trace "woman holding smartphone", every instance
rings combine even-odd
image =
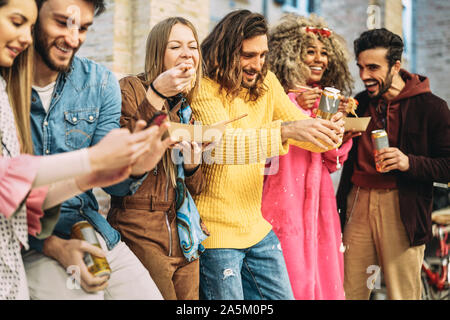
[[[37,17],[37,9],[35,0],[0,0],[0,190],[0,300],[9,299],[30,299],[21,253],[22,248],[28,249],[28,233],[38,237],[51,233],[52,224],[48,224],[44,233],[44,219],[51,214],[54,226],[60,210],[56,205],[76,195],[94,187],[104,187],[120,182],[130,174],[131,165],[152,147],[162,146],[160,140],[165,128],[143,130],[146,122],[138,123],[135,135],[124,129],[114,130],[95,146],[72,152],[44,157],[32,156],[33,150],[30,127],[30,113],[32,66],[32,29]],[[86,243],[88,252],[103,257],[103,251]],[[151,161],[154,165],[161,156],[156,153]],[[166,141],[166,149],[171,141]]]
[[[121,197],[112,197],[108,220],[121,234],[122,238],[146,267],[165,299],[198,299],[199,275],[198,255],[201,251],[201,239],[207,236],[200,220],[183,222],[178,210],[191,199],[190,194],[199,194],[204,186],[200,164],[192,163],[191,156],[198,158],[202,151],[200,146],[195,142],[191,143],[184,141],[177,146],[183,151],[183,163],[174,163],[175,157],[171,156],[172,152],[181,152],[177,150],[167,151],[162,160],[148,175],[139,189],[133,196]],[[197,90],[202,75],[201,64],[201,55],[198,44],[198,37],[194,26],[186,19],[179,17],[172,17],[159,22],[150,32],[147,41],[145,71],[137,76],[130,76],[120,80],[122,95],[122,109],[121,126],[132,127],[138,119],[160,122],[165,115],[172,122],[192,123],[190,103]],[[195,243],[190,243],[188,239],[195,238],[194,227],[203,237]],[[190,201],[187,213],[197,213],[194,202]]]

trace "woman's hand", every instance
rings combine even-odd
[[[84,175],[76,178],[75,180],[78,187],[83,192],[97,187],[101,188],[106,187],[117,184],[129,177],[131,173],[131,167],[127,166],[126,167],[117,169],[95,171],[89,174]]]
[[[153,81],[153,85],[158,92],[167,97],[170,97],[182,92],[185,92],[186,90],[191,88],[191,84],[196,75],[196,71],[192,64],[188,63],[182,63],[170,69],[169,69],[162,73]],[[147,90],[147,96],[152,95],[153,91],[151,87]]]
[[[89,157],[92,171],[110,170],[123,168],[128,166],[132,166],[140,156],[148,151],[150,147],[148,141],[153,132],[146,130],[131,134],[128,129],[113,129],[98,143],[94,146],[88,148]]]
[[[342,98],[341,97],[340,102],[338,107],[338,111],[343,113],[345,117],[346,115],[347,117],[347,113],[346,111],[348,107],[348,100],[350,100],[346,97]]]
[[[186,171],[191,171],[198,167],[201,163],[202,159],[202,154],[207,146],[207,144],[201,144],[201,147],[196,141],[192,142],[182,141],[175,145],[174,148],[182,151],[183,157],[183,166]]]
[[[321,96],[322,90],[316,87],[310,90],[307,90],[303,92],[301,92],[297,95],[296,99],[299,106],[306,110],[308,109],[312,109],[314,107],[315,103],[320,96]]]

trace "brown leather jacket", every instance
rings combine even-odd
[[[134,209],[148,211],[156,213],[161,212],[168,213],[169,222],[172,224],[175,217],[175,190],[165,173],[161,160],[155,169],[149,172],[147,177],[134,195],[122,197],[111,196],[111,208],[108,214],[108,221],[120,231],[116,217],[128,209]],[[129,76],[120,80],[120,84],[122,96],[122,115],[120,121],[121,127],[127,127],[131,130],[139,119],[149,120],[157,110],[150,104],[146,98],[146,92],[148,87],[142,78],[134,76]],[[204,186],[204,181],[201,166],[192,175],[186,176],[185,181],[187,187],[192,196],[200,193]],[[180,120],[176,113],[181,105],[179,104],[170,111],[170,121],[179,122]],[[168,105],[166,101],[165,107],[168,111]]]

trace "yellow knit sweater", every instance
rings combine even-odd
[[[220,85],[207,78],[203,79],[198,93],[192,104],[194,119],[204,124],[213,124],[221,121],[235,118],[243,114],[249,114],[244,118],[228,124],[221,141],[207,162],[202,164],[202,169],[205,176],[206,184],[203,192],[194,198],[201,216],[211,234],[202,244],[207,248],[247,248],[254,245],[263,239],[271,229],[271,225],[262,217],[261,204],[264,177],[263,172],[266,158],[288,153],[288,144],[282,145],[280,127],[282,122],[309,118],[295,106],[289,99],[275,75],[269,71],[264,81],[268,89],[265,94],[252,103],[245,100],[247,89],[242,89],[241,94],[231,101],[226,96],[225,92],[219,92]],[[288,140],[289,143],[314,152],[325,152],[311,143]]]

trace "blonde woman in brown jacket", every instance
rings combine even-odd
[[[124,197],[112,197],[108,220],[120,233],[123,239],[148,270],[165,299],[198,299],[199,275],[199,260],[194,258],[190,263],[185,256],[181,247],[177,225],[177,201],[184,192],[176,192],[180,187],[177,167],[171,159],[170,151],[168,151],[155,169],[149,172],[135,195]],[[196,30],[192,24],[184,18],[172,17],[157,24],[150,32],[147,41],[145,72],[136,76],[129,76],[120,80],[122,95],[122,109],[121,126],[131,128],[139,118],[149,121],[158,112],[166,113],[171,122],[180,122],[181,110],[190,110],[189,104],[198,87],[202,75],[201,68],[201,57]],[[201,193],[203,186],[202,172],[199,164],[183,164],[185,178],[181,188],[185,185],[192,196]],[[190,150],[199,155],[202,151],[199,144],[183,142],[179,145],[183,150],[186,159],[186,151]]]

